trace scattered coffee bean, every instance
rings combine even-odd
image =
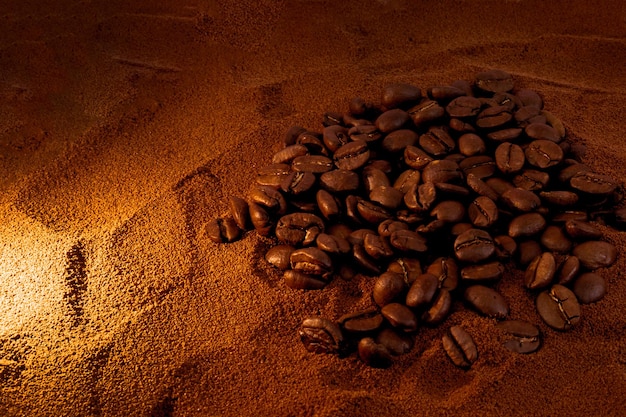
[[[376,368],[387,368],[391,366],[393,362],[393,359],[388,349],[382,344],[376,343],[374,339],[367,337],[360,340],[358,344],[358,353],[361,360],[367,365]]]
[[[481,285],[474,285],[467,288],[464,294],[464,298],[472,307],[485,316],[498,318],[500,319],[504,318],[508,315],[509,311],[508,305],[504,297],[494,290],[492,288]]]
[[[517,320],[506,320],[496,324],[496,327],[505,333],[510,338],[504,342],[504,346],[509,350],[516,353],[526,354],[535,352],[541,347],[541,335],[538,327],[528,322]]]
[[[579,322],[581,313],[578,301],[574,293],[570,290],[562,285],[556,284],[550,289],[539,294],[536,300],[537,311],[546,324],[557,330],[569,330]]]
[[[588,269],[593,270],[603,267],[611,266],[616,260],[617,256],[617,250],[614,245],[603,241],[588,241],[575,246],[573,250],[573,255],[579,259],[582,266]]]
[[[587,304],[596,302],[603,298],[606,293],[606,282],[603,277],[596,273],[591,272],[589,273],[585,273],[579,276],[575,281],[573,287],[573,291],[580,303]]]
[[[536,257],[536,258],[531,262],[526,270],[524,279],[526,288],[533,290],[542,288],[548,286],[551,282],[556,272],[556,261],[551,252],[546,252]]]
[[[452,326],[443,337],[442,340],[444,349],[448,356],[455,365],[462,368],[468,368],[478,359],[478,351],[472,337],[461,326]]]

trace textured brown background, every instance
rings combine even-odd
[[[235,244],[216,246],[201,234],[204,221],[226,212],[229,195],[244,195],[257,169],[271,159],[288,127],[296,123],[317,130],[324,110],[344,111],[355,94],[376,101],[384,84],[407,81],[423,88],[471,78],[476,72],[495,67],[511,72],[519,86],[538,90],[549,110],[561,118],[576,139],[588,145],[587,163],[598,171],[625,179],[626,12],[622,2],[495,0],[422,2],[403,0],[354,1],[93,1],[1,1],[0,14],[0,416],[189,416],[234,415],[396,416],[417,415],[623,415],[626,411],[625,234],[605,229],[607,238],[623,252],[615,266],[601,272],[609,282],[609,293],[600,303],[583,306],[583,321],[574,331],[560,334],[541,324],[546,345],[534,355],[512,355],[500,346],[492,322],[458,306],[442,328],[419,331],[415,349],[387,370],[368,369],[353,356],[347,359],[306,353],[295,332],[303,316],[316,313],[332,318],[369,304],[370,279],[333,283],[323,291],[304,293],[289,290],[261,259],[266,244],[253,233]],[[475,336],[481,356],[469,372],[454,368],[442,351],[440,337],[446,325],[461,324]],[[531,296],[521,289],[519,274],[512,273],[499,287],[510,302],[512,316],[540,323]]]

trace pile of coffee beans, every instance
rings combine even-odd
[[[504,346],[516,353],[533,353],[542,345],[538,325],[510,318],[507,298],[493,287],[504,278],[506,263],[524,270],[524,286],[534,295],[539,316],[553,329],[567,332],[581,321],[581,304],[594,303],[605,296],[607,282],[596,270],[614,264],[618,250],[604,239],[596,221],[625,227],[626,210],[618,207],[622,200],[622,186],[614,179],[597,173],[582,162],[585,146],[570,140],[561,120],[547,110],[539,93],[528,89],[516,89],[511,75],[498,69],[478,73],[472,82],[460,81],[424,90],[409,84],[391,84],[383,90],[380,103],[370,103],[358,97],[350,101],[347,113],[325,113],[322,132],[294,126],[286,134],[283,147],[259,173],[247,199],[231,197],[230,216],[213,220],[206,225],[207,235],[216,242],[231,242],[253,227],[260,235],[275,237],[276,244],[266,253],[266,261],[283,271],[285,286],[299,290],[321,290],[333,279],[350,279],[358,273],[374,277],[371,309],[351,311],[334,321],[324,317],[305,317],[298,335],[310,352],[346,355],[356,351],[364,363],[376,367],[389,367],[395,356],[410,352],[418,326],[439,326],[451,312],[453,300],[461,300],[482,315],[496,319],[502,332],[510,336]],[[455,325],[444,334],[442,345],[452,362],[459,367],[470,367],[479,354],[471,334]]]

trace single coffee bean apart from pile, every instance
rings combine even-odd
[[[447,355],[456,366],[463,368],[468,368],[478,359],[478,351],[473,339],[470,334],[465,331],[462,327],[453,325],[443,337],[442,340],[444,349]]]
[[[546,324],[555,329],[565,331],[570,329],[580,321],[581,312],[579,303],[574,293],[566,287],[556,284],[549,290],[540,293],[536,300],[537,311]]]
[[[319,317],[309,317],[304,320],[299,331],[300,338],[306,349],[311,352],[318,353],[340,353],[343,348],[344,341],[342,333],[338,325],[327,319]]]
[[[584,304],[588,304],[596,302],[602,299],[606,293],[606,282],[603,277],[596,273],[591,272],[580,275],[575,281],[573,287],[573,291],[580,303]]]
[[[504,342],[504,346],[509,350],[516,353],[527,354],[536,352],[541,347],[541,334],[538,327],[530,323],[519,320],[506,320],[496,324],[496,327],[508,336],[506,341]]]

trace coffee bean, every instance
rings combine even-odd
[[[368,254],[373,258],[379,260],[377,259],[387,258],[391,257],[394,253],[391,246],[389,244],[387,238],[374,234],[367,234],[364,239],[363,247]]]
[[[539,94],[533,90],[527,89],[520,89],[516,91],[515,95],[521,102],[523,106],[533,106],[539,109],[543,109],[543,101]]]
[[[448,200],[438,203],[432,210],[430,215],[436,217],[440,221],[447,223],[457,223],[463,220],[466,211],[464,206],[458,201],[452,200]]]
[[[257,176],[255,180],[258,185],[262,185],[271,186],[275,188],[279,188],[284,178],[291,173],[291,169],[290,165],[286,164],[272,164],[262,168],[258,171]]]
[[[397,83],[386,86],[383,91],[381,101],[382,105],[388,109],[392,109],[397,107],[401,107],[405,108],[419,101],[422,96],[420,88],[409,84],[401,83]]]
[[[526,160],[532,165],[544,169],[557,165],[563,160],[563,151],[557,144],[551,141],[541,139],[543,140],[536,140],[530,143],[525,151]]]
[[[474,226],[486,228],[492,226],[498,219],[498,208],[493,200],[484,196],[478,196],[468,207],[468,215],[471,222]]]
[[[506,128],[487,133],[487,138],[494,142],[499,142],[497,143],[515,141],[521,134],[523,130],[520,128]]]
[[[444,183],[440,182],[434,184],[437,190],[437,194],[443,198],[447,197],[455,199],[461,199],[470,195],[470,190],[466,187],[459,185],[448,183]]]
[[[373,224],[377,225],[383,221],[388,219],[391,217],[391,213],[386,209],[372,202],[362,199],[358,199],[357,204],[357,210],[360,216],[366,221]]]
[[[238,227],[242,230],[247,230],[248,226],[250,222],[249,217],[249,210],[248,203],[242,198],[236,196],[232,196],[229,200],[229,207],[231,215]]]
[[[332,254],[346,254],[350,253],[351,249],[350,243],[344,238],[338,237],[323,233],[321,233],[316,237],[316,242],[317,248],[327,253]]]
[[[569,220],[565,222],[565,230],[567,234],[571,237],[575,239],[596,240],[602,237],[602,231],[590,223],[584,221],[576,220]]]
[[[377,228],[378,234],[382,237],[389,237],[394,231],[399,230],[408,230],[408,226],[406,223],[392,219],[388,219],[379,224],[378,229]]]
[[[335,152],[333,157],[336,166],[341,169],[350,170],[355,170],[363,166],[370,158],[370,152],[365,141],[358,140],[342,146]]]
[[[475,81],[476,87],[487,93],[494,93],[507,92],[513,89],[514,83],[511,75],[501,70],[494,69],[477,74]]]
[[[393,232],[390,236],[390,243],[392,246],[400,251],[407,252],[423,252],[427,251],[426,239],[417,233],[409,230],[398,230]]]
[[[405,332],[412,332],[417,330],[417,319],[414,313],[407,307],[403,304],[397,303],[390,303],[382,306],[381,313],[386,320],[394,327]]]
[[[433,160],[424,167],[422,174],[423,182],[426,183],[450,182],[462,179],[462,173],[458,164],[452,161],[446,160]]]
[[[572,192],[568,191],[540,191],[539,195],[543,201],[549,204],[566,207],[575,205],[579,199],[578,195]]]
[[[519,145],[508,143],[510,142],[504,142],[497,147],[495,153],[495,159],[498,169],[505,174],[509,174],[517,172],[523,168],[525,161],[525,157],[524,152]]]
[[[546,228],[542,234],[540,239],[543,246],[550,251],[558,253],[566,253],[570,251],[572,247],[572,243],[567,237],[564,232],[562,228],[554,225],[551,225]]]
[[[363,170],[362,176],[365,189],[370,194],[374,188],[385,186],[383,187],[389,187],[390,183],[389,179],[385,173],[380,169],[369,166],[366,166]]]
[[[476,124],[479,128],[493,130],[502,127],[508,123],[512,120],[513,116],[510,112],[509,108],[505,106],[495,106],[493,107],[489,107],[485,109],[479,113],[476,120]]]
[[[594,270],[598,268],[611,266],[616,261],[617,253],[615,246],[607,242],[601,241],[588,241],[575,246],[572,253],[579,259],[582,266],[590,270]]]
[[[436,187],[431,181],[423,184],[414,184],[406,193],[404,197],[404,204],[411,210],[421,212],[427,211],[434,202],[436,198]]]
[[[361,360],[367,365],[376,368],[389,368],[393,363],[393,359],[390,352],[388,350],[384,345],[376,343],[373,338],[367,337],[360,340],[358,344],[358,353]]]
[[[479,113],[481,106],[481,102],[477,99],[473,97],[466,96],[462,96],[452,100],[446,107],[446,111],[450,117],[457,118],[467,118],[475,116]]]
[[[588,218],[587,212],[575,210],[567,210],[562,212],[554,214],[552,218],[552,222],[560,224],[565,224],[569,221],[575,220],[576,221],[587,222]]]
[[[439,105],[436,101],[430,100],[425,100],[411,108],[407,111],[413,122],[417,128],[430,124],[442,118],[445,114],[445,109]]]
[[[408,166],[417,170],[422,170],[433,161],[433,158],[421,149],[415,146],[410,145],[405,148],[404,153],[404,161]]]
[[[319,190],[316,194],[316,199],[317,205],[320,211],[325,218],[330,220],[338,217],[341,212],[339,201],[331,194],[325,190]]]
[[[475,175],[470,173],[466,177],[466,182],[469,188],[481,196],[487,197],[494,201],[494,202],[498,200],[500,195],[495,189],[490,186],[484,181],[479,178]],[[491,178],[488,180],[495,180],[498,178]]]
[[[579,276],[574,283],[573,287],[573,291],[580,303],[587,304],[596,302],[603,298],[606,293],[606,283],[603,277],[595,273],[592,272],[586,273]]]
[[[283,140],[283,144],[285,148],[287,147],[295,144],[297,138],[301,133],[306,132],[306,128],[299,126],[292,126],[292,127],[288,129],[285,135]]]
[[[425,273],[418,276],[412,284],[407,294],[405,303],[408,307],[415,308],[420,308],[431,303],[438,288],[439,282],[437,277],[429,273]]]
[[[336,169],[323,173],[320,177],[320,185],[325,189],[333,193],[346,193],[357,190],[359,188],[360,182],[358,174],[353,171],[342,169]]]
[[[462,120],[454,118],[450,118],[448,126],[450,127],[450,129],[459,133],[475,133],[476,131],[472,124],[466,122]]]
[[[538,256],[531,262],[526,270],[524,278],[526,288],[533,290],[543,288],[547,286],[551,283],[556,272],[556,261],[551,252],[545,252]]]
[[[285,214],[287,210],[287,205],[286,201],[281,193],[273,187],[257,185],[251,188],[250,193],[250,201],[262,206],[269,211],[274,212],[280,215]]]
[[[562,285],[556,284],[549,290],[540,293],[536,300],[536,306],[539,314],[547,325],[557,330],[565,331],[570,329],[579,322],[581,313],[578,301],[574,293]]]
[[[508,230],[508,235],[514,238],[532,236],[542,231],[546,226],[546,219],[538,213],[526,213],[516,217],[510,222]]]
[[[449,154],[454,150],[456,146],[455,142],[449,134],[444,130],[440,128],[431,127],[428,131],[419,137],[419,144],[421,148],[431,155],[436,156],[441,156]]]
[[[382,145],[383,149],[388,152],[392,153],[396,153],[403,152],[406,147],[415,145],[418,141],[418,134],[412,130],[406,129],[400,129],[389,133],[383,140]]]
[[[232,242],[238,239],[241,233],[241,231],[233,219],[229,217],[230,218],[220,218],[209,221],[205,227],[207,237],[216,243]]]
[[[295,250],[294,246],[282,244],[273,247],[267,251],[265,255],[265,259],[271,264],[281,270],[286,270],[290,268],[290,259],[291,253]]]
[[[576,163],[565,167],[561,169],[558,175],[558,180],[562,183],[569,183],[572,178],[579,173],[589,172],[592,170],[588,166],[581,163]]]
[[[333,125],[324,128],[323,133],[323,140],[324,144],[331,152],[335,152],[342,146],[346,144],[350,141],[348,134],[348,129],[342,126],[338,125]]]
[[[356,333],[361,334],[374,332],[382,326],[384,319],[377,309],[373,308],[344,315],[338,319],[338,323],[344,331],[351,333]]]
[[[607,176],[590,172],[583,172],[576,173],[570,180],[570,184],[572,188],[588,194],[605,195],[613,193],[617,187],[617,185],[614,180]]]
[[[316,132],[310,131],[306,131],[301,133],[296,140],[296,144],[299,144],[305,146],[310,154],[317,155],[327,155],[328,153],[322,141],[322,134]]]
[[[474,265],[467,266],[461,269],[461,278],[465,281],[471,282],[476,281],[495,281],[499,279],[504,272],[504,265],[497,261],[484,264]]]
[[[318,275],[307,274],[302,272],[290,269],[285,271],[283,276],[284,276],[285,285],[286,285],[292,289],[315,290],[322,289],[327,283],[327,281]]]
[[[402,203],[404,195],[405,194],[395,188],[387,186],[380,186],[373,189],[370,194],[369,197],[371,201],[377,203],[386,208],[390,209],[394,209],[398,207]]]
[[[295,171],[303,172],[322,173],[330,171],[333,167],[333,163],[331,159],[325,156],[321,155],[307,155],[303,156],[296,157],[292,162],[292,169]]]
[[[525,190],[521,188],[513,188],[508,190],[503,194],[501,196],[502,201],[512,209],[519,211],[526,212],[532,211],[540,206],[541,202],[538,196],[531,191]]]
[[[517,125],[523,128],[532,123],[547,123],[546,117],[541,114],[541,110],[534,106],[523,106],[514,113],[514,117],[517,123]]]
[[[290,263],[293,270],[307,274],[318,275],[325,279],[329,278],[332,272],[332,262],[328,254],[315,247],[308,247],[294,250],[290,256]]]
[[[324,224],[321,218],[311,213],[293,213],[284,216],[279,219],[277,223],[275,232],[276,236],[281,242],[295,246],[307,246],[312,244],[316,239],[318,234],[324,231]]]
[[[417,186],[420,180],[421,176],[420,172],[416,170],[411,169],[407,169],[400,174],[394,183],[393,187],[400,191],[403,195],[407,193],[412,186]]]
[[[444,336],[443,335],[442,341],[445,352],[455,365],[462,368],[469,368],[478,359],[478,350],[470,334],[465,331],[461,326],[452,326]]]
[[[402,275],[405,283],[407,287],[412,285],[412,284],[422,272],[420,261],[416,259],[410,258],[399,258],[389,263],[387,270],[389,272],[394,272]]]
[[[453,86],[436,86],[428,89],[427,92],[428,95],[431,99],[441,101],[449,101],[455,98],[466,95],[465,91]]]
[[[368,255],[362,245],[358,244],[353,244],[352,252],[355,262],[361,267],[368,273],[374,275],[380,275],[381,270],[376,261]]]
[[[292,145],[288,146],[274,154],[272,161],[273,164],[288,164],[297,157],[307,155],[309,150],[303,145],[297,144]]]
[[[546,187],[550,179],[549,174],[545,172],[534,170],[525,170],[520,173],[513,178],[513,183],[516,187],[524,189],[530,191],[536,191],[541,190]]]
[[[301,341],[309,352],[320,353],[340,353],[343,349],[344,342],[342,333],[339,327],[334,323],[327,319],[319,317],[308,317],[303,322],[300,328],[299,333]]]
[[[393,109],[387,111],[383,113],[376,119],[375,123],[376,127],[380,132],[385,133],[389,133],[400,129],[409,122],[410,118],[409,114],[405,111],[400,109]]]
[[[529,139],[538,140],[548,140],[557,143],[561,141],[561,137],[560,136],[555,129],[548,125],[541,123],[531,123],[526,126],[524,130],[526,135]]]
[[[481,137],[475,134],[471,133],[466,133],[459,137],[458,142],[459,152],[467,157],[472,156],[483,154],[486,152],[486,147],[485,143]]]
[[[392,355],[401,355],[410,352],[414,344],[413,338],[409,335],[405,334],[400,334],[392,329],[386,328],[381,330],[376,337],[376,343],[385,346]]]
[[[357,125],[349,129],[348,134],[352,141],[363,141],[367,143],[373,143],[379,141],[384,135],[379,131],[377,127],[369,122]]]
[[[533,240],[527,240],[519,243],[518,248],[519,259],[518,260],[520,266],[525,267],[530,264],[532,260],[539,256],[543,253],[542,249],[540,245],[537,241]]]
[[[486,178],[492,176],[495,172],[496,166],[494,160],[490,156],[484,155],[478,155],[476,156],[468,157],[462,160],[459,164],[459,166],[465,175],[466,176],[472,174],[481,179]]]
[[[580,268],[580,262],[577,257],[572,255],[568,255],[562,263],[559,268],[556,281],[558,284],[565,285],[571,282],[579,274]]]
[[[450,292],[446,289],[442,289],[437,292],[429,309],[422,314],[421,319],[423,323],[432,326],[439,324],[445,320],[449,314],[452,306],[452,298]]]
[[[476,310],[480,313],[486,316],[501,319],[507,316],[509,312],[509,308],[507,303],[503,296],[493,289],[482,285],[474,285],[466,288],[464,295],[464,299]]]
[[[267,211],[260,205],[256,203],[252,202],[249,205],[249,210],[250,218],[255,229],[259,235],[264,236],[268,236],[273,228],[274,225]]]
[[[537,352],[541,345],[541,334],[538,327],[528,322],[517,320],[506,320],[496,324],[496,327],[505,333],[510,338],[504,342],[504,346],[509,350],[516,353],[525,354]]]
[[[490,235],[485,231],[478,229],[470,229],[457,237],[454,243],[454,248],[455,254],[459,260],[476,263],[489,258],[493,253],[495,249],[493,241]]]
[[[298,195],[306,192],[312,189],[315,184],[317,179],[313,173],[309,172],[303,172],[293,171],[289,175],[285,176],[281,182],[280,187],[283,192],[295,195]]]

